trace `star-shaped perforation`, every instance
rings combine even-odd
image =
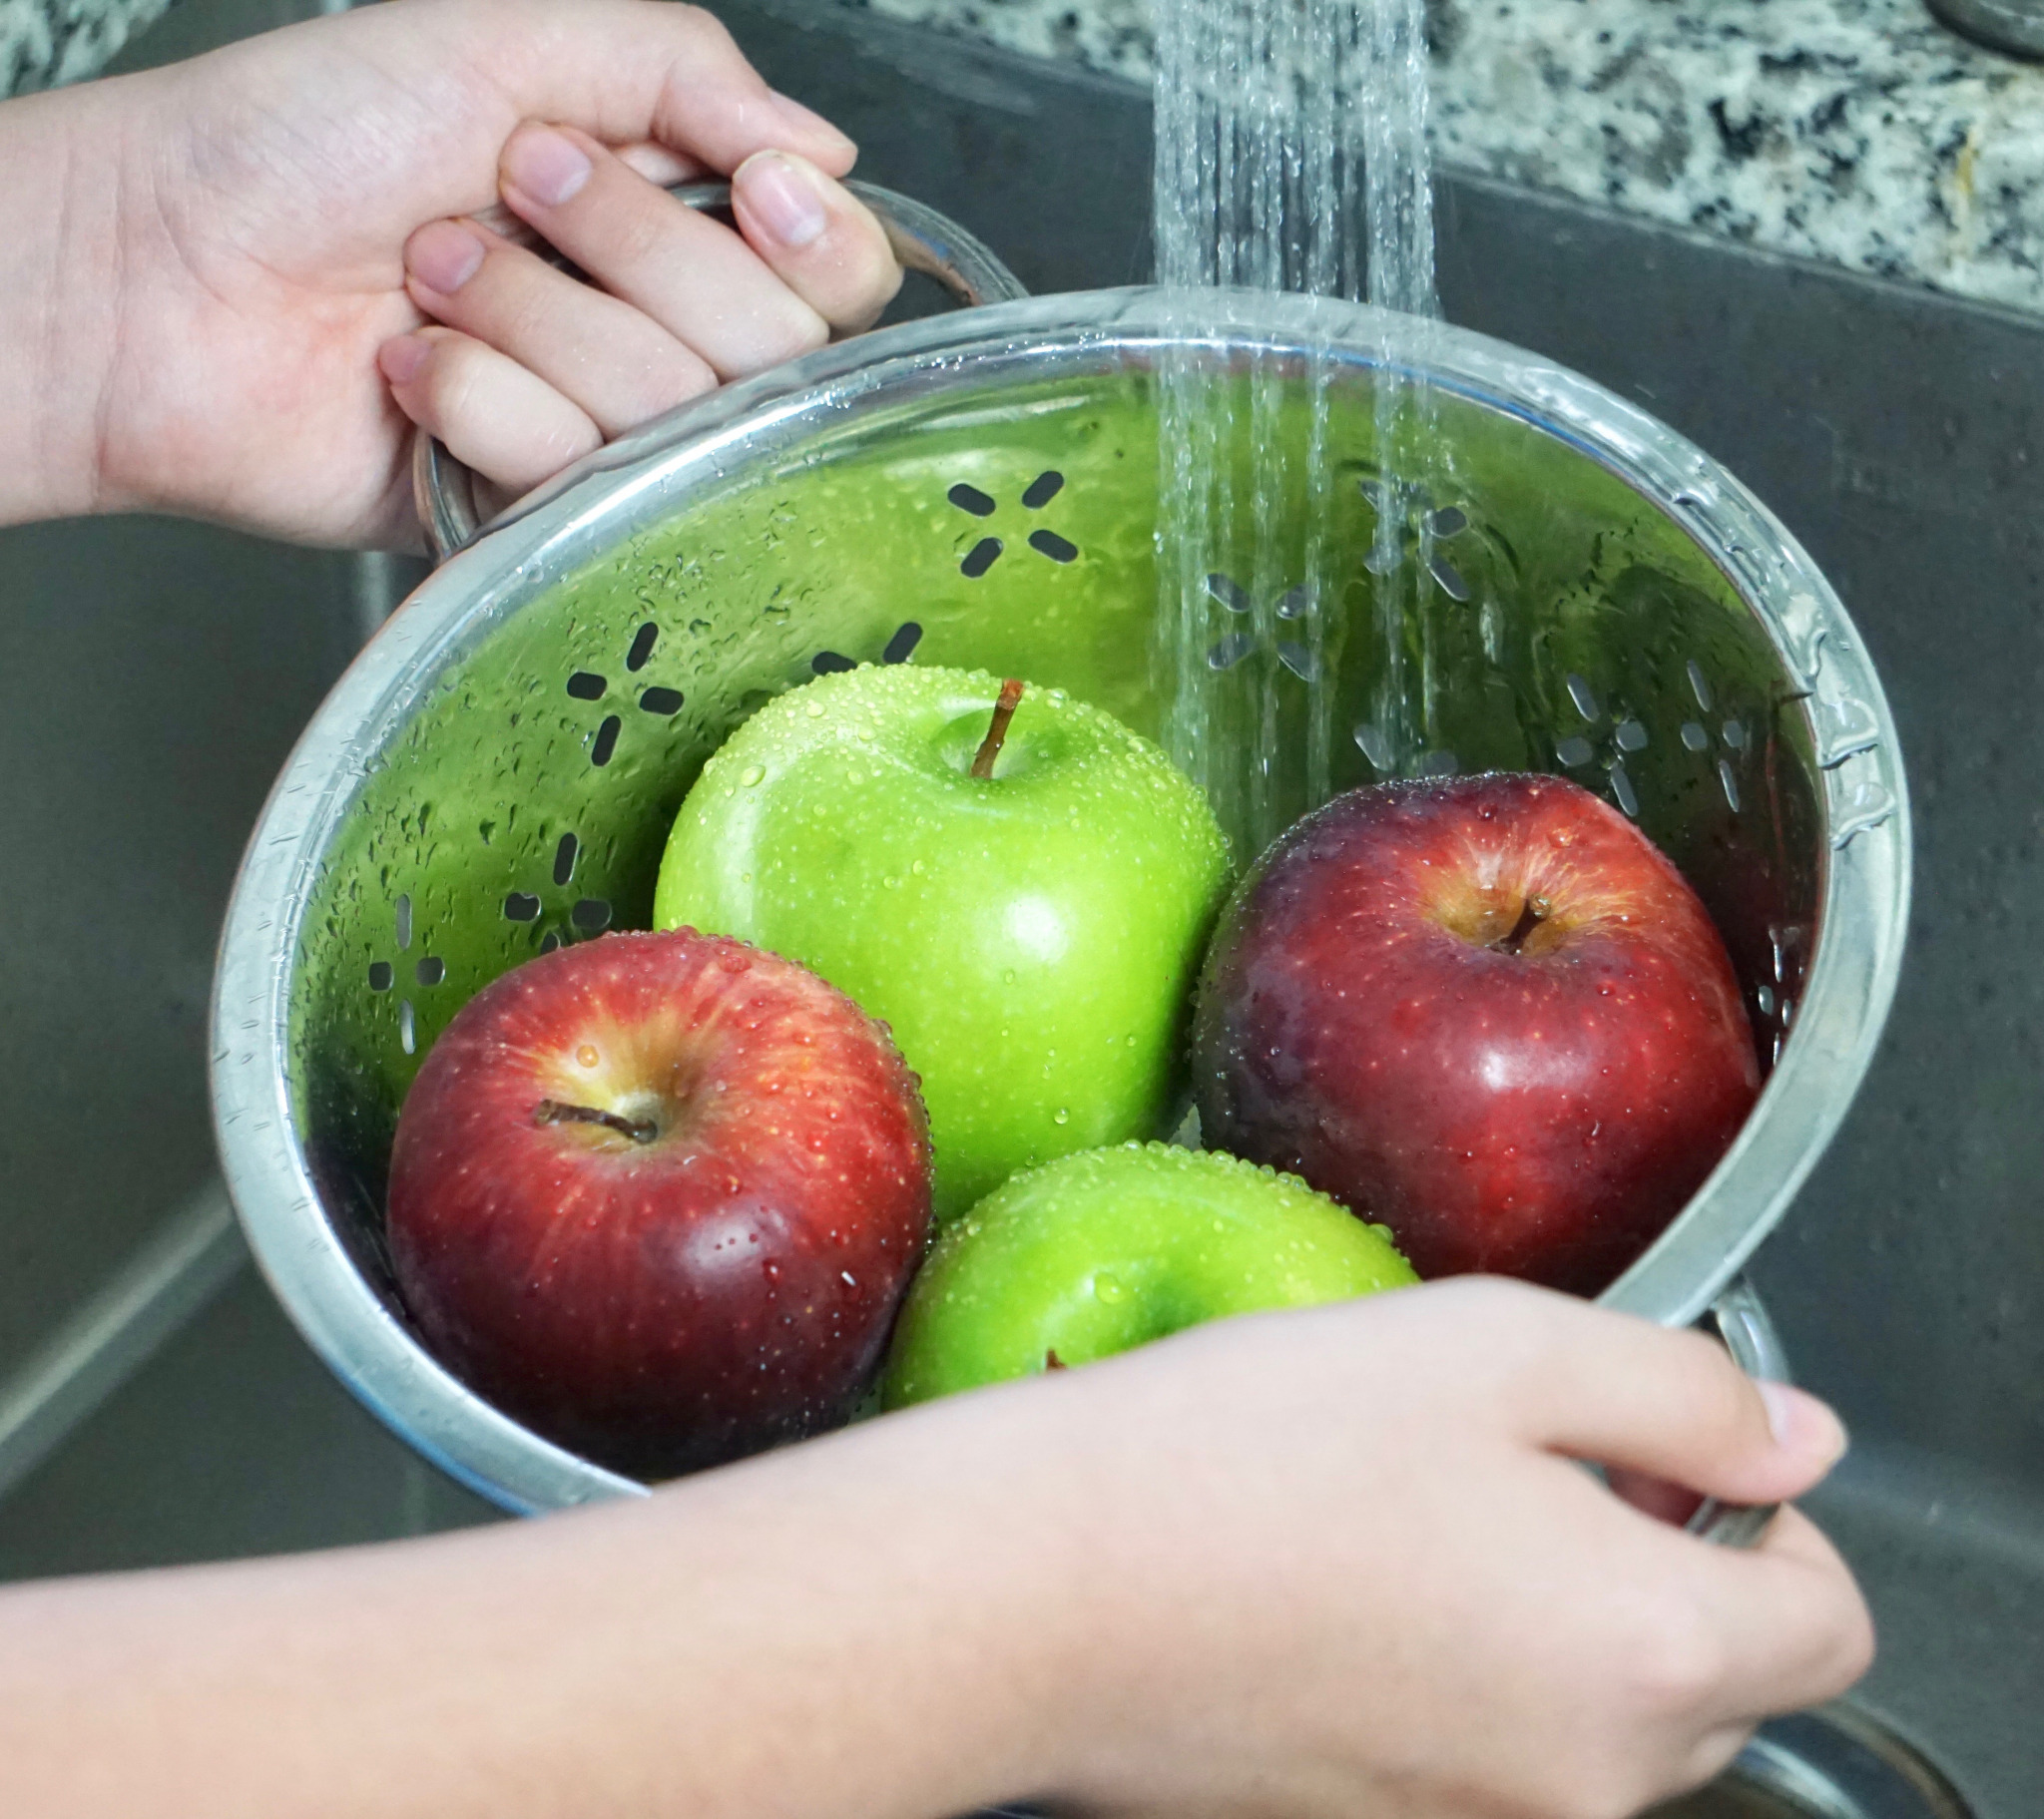
[[[662,720],[671,720],[686,702],[682,690],[657,684],[638,688],[628,680],[620,682],[615,694],[634,701],[639,710]],[[595,767],[607,766],[614,756],[624,725],[624,714],[613,710],[603,718],[589,743],[590,760]],[[609,676],[589,671],[577,671],[567,677],[566,692],[578,701],[603,702],[615,695]],[[659,641],[660,627],[650,620],[639,627],[623,660],[628,679],[646,668]]]
[[[370,992],[383,995],[397,987],[400,970],[414,941],[413,908],[409,893],[400,894],[393,903],[393,937],[399,960],[378,959],[368,964],[367,981]],[[430,990],[445,981],[445,961],[427,952],[409,962],[411,978],[407,987]],[[408,1056],[416,1050],[416,1012],[411,998],[407,996],[399,1000],[398,1029],[401,1047]]]
[[[1004,552],[1005,544],[999,536],[987,535],[974,544],[960,562],[960,572],[970,580],[984,576]],[[976,487],[962,482],[949,487],[946,497],[953,506],[978,519],[990,519],[999,509],[998,501]],[[1028,532],[1027,546],[1060,565],[1074,562],[1080,553],[1076,545],[1046,526]],[[1042,510],[1065,486],[1065,477],[1054,469],[1040,473],[1019,496],[1022,507],[1032,513]]]

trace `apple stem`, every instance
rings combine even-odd
[[[659,1134],[658,1124],[652,1120],[629,1120],[619,1115],[588,1107],[544,1100],[535,1109],[534,1123],[538,1125],[573,1123],[597,1125],[615,1132],[640,1144],[651,1143]]]
[[[1509,953],[1516,954],[1521,952],[1526,941],[1551,910],[1551,904],[1544,898],[1530,895],[1525,901],[1518,920],[1512,929],[1497,945]]]
[[[992,779],[995,762],[1002,748],[1009,725],[1024,688],[1023,681],[1011,678],[1003,681],[993,711],[989,729],[971,764],[970,775],[983,780]]]

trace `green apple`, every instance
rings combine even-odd
[[[811,968],[886,1025],[922,1086],[933,1139],[937,1217],[961,1213],[1017,1170],[1072,1151],[1161,1133],[1177,1081],[1191,984],[1231,874],[1225,839],[1203,795],[1150,740],[1059,690],[1023,689],[1003,732],[994,728],[997,679],[953,669],[871,666],[821,678],[766,704],[710,761],[678,814],[658,878],[654,925],[738,936]]]
[[[1418,1281],[1382,1227],[1365,1223],[1296,1178],[1217,1151],[1195,1151],[1151,1141],[1067,1156],[1013,1179],[943,1231],[911,1288],[896,1328],[882,1382],[883,1407],[896,1408],[968,1388],[1105,1357],[1220,1316],[1350,1298]]]

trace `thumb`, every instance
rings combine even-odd
[[[434,0],[432,7],[371,8],[348,19],[364,51],[393,53],[401,67],[415,68],[422,55],[436,56],[443,68],[482,75],[501,114],[502,138],[526,118],[579,128],[608,146],[655,143],[717,172],[730,173],[760,150],[793,151],[832,176],[843,176],[856,158],[852,142],[814,113],[771,89],[741,52],[728,30],[706,10],[668,0]]]
[[[1516,1377],[1511,1402],[1522,1435],[1539,1446],[1581,1460],[1673,1483],[1728,1501],[1753,1504],[1789,1501],[1813,1489],[1845,1451],[1847,1435],[1829,1406],[1791,1385],[1751,1380],[1718,1343],[1696,1332],[1667,1330],[1637,1318],[1542,1295],[1538,1323],[1548,1328]]]

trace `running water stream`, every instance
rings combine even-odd
[[[1170,342],[1159,360],[1160,507],[1157,538],[1167,741],[1175,759],[1205,787],[1239,854],[1251,857],[1294,817],[1330,794],[1341,596],[1358,561],[1371,575],[1382,654],[1374,714],[1354,735],[1378,771],[1397,770],[1417,753],[1419,731],[1407,682],[1407,601],[1428,552],[1405,549],[1410,480],[1389,457],[1402,412],[1423,447],[1428,405],[1416,382],[1379,382],[1374,397],[1377,462],[1362,484],[1375,510],[1375,548],[1361,556],[1335,538],[1338,479],[1328,449],[1332,361],[1324,341],[1284,355],[1245,337],[1240,359],[1217,362],[1214,344],[1254,319],[1254,299],[1228,293],[1290,291],[1372,301],[1423,323],[1436,317],[1423,0],[1157,0],[1155,219],[1158,282],[1166,288]]]

